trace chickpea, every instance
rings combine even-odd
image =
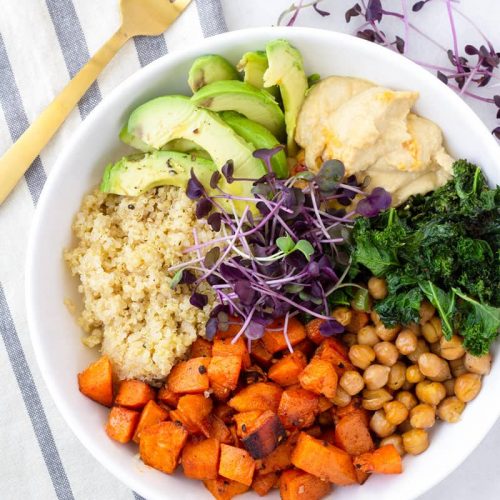
[[[439,341],[442,336],[442,327],[441,320],[437,317],[433,317],[426,323],[422,324],[422,334],[428,343],[433,343]]]
[[[422,453],[428,448],[429,444],[428,434],[425,430],[421,429],[413,429],[404,433],[402,436],[404,450],[409,454],[413,455],[417,455]]]
[[[381,409],[386,402],[390,401],[394,398],[387,390],[383,389],[371,390],[365,389],[362,394],[363,398],[362,403],[363,408],[373,411]]]
[[[443,384],[445,388],[447,397],[454,396],[455,392],[454,393],[455,379],[453,378],[443,382]]]
[[[442,383],[425,380],[417,384],[415,391],[417,398],[423,403],[433,406],[437,406],[446,396],[446,388]]]
[[[390,367],[377,364],[373,364],[367,368],[364,372],[363,377],[367,389],[372,390],[380,389],[386,385],[388,381],[390,371]]]
[[[450,368],[447,362],[436,355],[432,353],[423,353],[418,359],[418,365],[422,374],[431,380],[441,382],[451,377]]]
[[[396,426],[390,423],[387,419],[384,410],[377,410],[371,417],[369,425],[371,430],[381,438],[387,437],[392,434],[393,434],[396,429]]]
[[[385,327],[381,322],[380,324],[376,325],[376,332],[379,338],[383,341],[387,341],[391,342],[394,340],[401,329],[402,328],[398,325],[394,327],[390,328]]]
[[[462,357],[465,352],[465,350],[462,344],[462,339],[457,335],[453,335],[448,341],[444,336],[440,338],[441,355],[444,359],[449,360],[455,360]]]
[[[371,346],[365,345],[361,345],[357,344],[350,347],[348,355],[351,362],[357,367],[364,370],[373,362],[375,358],[375,353]]]
[[[402,456],[406,453],[405,452],[403,445],[403,441],[401,436],[397,434],[392,434],[392,435],[385,438],[380,441],[380,445],[381,447],[387,445],[393,445],[398,453],[398,454]]]
[[[400,402],[404,404],[407,408],[409,411],[417,405],[417,400],[416,398],[411,392],[407,391],[402,391],[398,393],[397,392],[395,399]]]
[[[358,343],[357,336],[355,333],[347,333],[343,335],[342,339],[345,344],[349,347],[350,347]]]
[[[349,308],[345,307],[338,307],[333,311],[332,316],[335,320],[339,322],[342,326],[346,326],[351,322],[352,316],[352,312]]]
[[[382,324],[380,318],[379,314],[374,310],[373,309],[370,313],[370,317],[373,323],[377,326],[381,324]]]
[[[410,423],[412,427],[420,429],[426,429],[432,427],[435,423],[435,410],[433,406],[423,403],[414,407],[410,412]]]
[[[338,386],[336,392],[335,397],[330,399],[330,401],[334,403],[334,405],[341,407],[345,407],[346,406],[350,403],[352,398],[351,397],[342,387]]]
[[[389,378],[387,383],[387,387],[392,390],[398,390],[402,387],[405,382],[405,376],[406,368],[405,364],[401,362],[398,362],[392,366],[390,370]]]
[[[358,344],[364,345],[368,345],[372,347],[380,341],[378,335],[376,334],[375,327],[370,325],[367,325],[360,329],[357,335],[358,340]]]
[[[455,423],[459,421],[461,414],[465,408],[465,403],[456,397],[451,396],[445,399],[441,402],[437,410],[438,417],[442,420],[451,423]]]
[[[347,370],[341,377],[339,383],[340,386],[348,395],[353,396],[359,393],[363,389],[365,384],[363,378],[359,372],[352,370]]]
[[[417,337],[413,331],[409,329],[403,329],[399,334],[397,338],[395,343],[397,348],[402,355],[406,355],[410,354],[416,350],[417,344]]]
[[[421,354],[428,352],[429,352],[429,347],[427,343],[424,338],[419,338],[417,342],[417,346],[415,350],[411,354],[407,355],[408,359],[413,363],[417,363],[419,358]]]
[[[383,408],[384,408],[386,418],[390,424],[399,425],[404,422],[407,418],[409,414],[409,410],[402,402],[398,401],[391,401],[384,404]]]
[[[467,368],[465,366],[465,357],[460,358],[455,360],[451,360],[449,363],[453,376],[456,377],[468,372]]]
[[[455,383],[455,394],[457,398],[466,403],[472,400],[477,396],[480,391],[481,387],[481,376],[477,374],[471,373],[466,373],[456,378]]]
[[[413,389],[414,385],[415,384],[410,383],[409,381],[405,379],[405,381],[402,387],[402,390],[407,391],[411,391]]]
[[[371,277],[368,282],[368,290],[370,294],[373,298],[377,300],[381,300],[385,298],[388,294],[387,284],[385,279],[375,277]]]
[[[423,301],[420,306],[419,312],[420,320],[419,322],[421,326],[422,325],[426,323],[433,317],[435,313],[435,309],[433,305],[429,302],[427,301]]]
[[[388,366],[393,366],[398,360],[399,356],[399,352],[394,344],[386,341],[377,343],[373,348],[377,359],[381,364]]]
[[[406,370],[406,380],[409,382],[413,384],[417,384],[422,381],[423,381],[425,377],[424,376],[421,372],[418,366],[419,365],[410,365]]]
[[[491,367],[491,354],[486,354],[482,356],[476,357],[469,353],[466,353],[464,363],[466,369],[470,372],[481,375],[489,374]]]
[[[438,341],[429,345],[430,352],[437,355],[439,357],[441,357],[441,346],[439,341]]]

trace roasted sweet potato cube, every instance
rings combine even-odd
[[[230,500],[236,496],[245,493],[249,488],[249,487],[238,482],[227,479],[219,477],[214,480],[207,480],[203,481],[204,485],[213,496],[217,500]]]
[[[225,423],[227,424],[232,423],[234,414],[235,414],[235,410],[225,403],[219,403],[213,410],[213,414],[219,418]]]
[[[111,410],[108,416],[108,419],[105,430],[109,437],[121,443],[128,443],[132,438],[136,429],[140,416],[139,412],[122,407],[114,406]]]
[[[139,448],[141,458],[144,463],[161,471],[169,474],[173,472],[176,468],[181,451],[186,442],[188,437],[188,433],[182,425],[168,421],[162,422],[146,428],[142,431]]]
[[[362,470],[355,467],[355,471],[356,475],[357,483],[361,485],[365,483],[369,477],[370,475],[369,473],[365,472],[362,471]]]
[[[132,409],[141,409],[151,400],[155,400],[155,390],[145,382],[138,380],[125,380],[120,383],[117,396],[114,403]]]
[[[291,466],[291,456],[292,452],[295,447],[298,436],[292,434],[284,443],[279,445],[272,453],[262,459],[259,471],[262,474],[267,474],[273,472],[283,471]]]
[[[325,412],[329,410],[333,407],[333,403],[330,400],[323,396],[320,396],[319,400],[318,409],[319,413],[321,413]]]
[[[276,413],[278,408],[283,390],[276,384],[268,382],[264,382],[251,385],[241,390],[227,404],[239,412],[244,412],[258,410],[263,411],[270,410]]]
[[[269,352],[274,353],[287,349],[288,349],[284,331],[285,321],[283,317],[274,321],[266,330],[262,339],[264,346]],[[287,334],[290,344],[293,346],[297,344],[306,338],[306,334],[305,327],[295,318],[289,318],[287,329]]]
[[[212,357],[212,343],[206,339],[199,336],[193,343],[190,348],[189,355],[190,358],[205,357]]]
[[[356,483],[356,476],[353,464],[352,459],[348,453],[328,443],[314,438],[303,432],[302,432],[299,437],[291,459],[293,465],[323,480],[331,482],[338,485],[348,485]]]
[[[316,318],[307,323],[305,326],[308,339],[318,345],[325,339],[320,330],[320,328],[326,321],[322,319]]]
[[[140,440],[140,435],[143,430],[148,427],[156,424],[163,421],[167,420],[169,416],[169,412],[165,409],[158,405],[155,401],[151,400],[146,405],[141,412],[139,421],[133,437],[133,440],[138,444]]]
[[[280,495],[282,500],[319,500],[325,497],[331,490],[331,484],[303,471],[295,469],[291,469],[284,472],[281,477],[280,484]]]
[[[273,356],[264,346],[262,340],[252,341],[251,350],[250,354],[252,358],[257,364],[265,368],[270,367]]]
[[[157,399],[159,402],[171,408],[176,408],[180,397],[180,395],[176,393],[169,389],[167,384],[163,385],[158,392]]]
[[[181,461],[185,476],[194,479],[203,480],[216,479],[218,475],[218,471],[220,451],[220,442],[216,439],[210,438],[199,442],[188,442],[184,447],[182,451],[182,457]]]
[[[252,489],[260,496],[265,496],[274,486],[274,485],[279,478],[278,474],[276,472],[272,472],[267,474],[262,474],[259,472],[257,472],[252,483]]]
[[[340,419],[335,428],[335,445],[344,450],[351,455],[360,455],[368,452],[374,449],[374,444],[367,424],[362,415],[356,413],[352,413]]]
[[[327,429],[322,433],[321,438],[324,442],[325,441],[330,444],[335,445],[335,431],[334,427],[331,427]]]
[[[354,465],[356,469],[366,473],[393,474],[400,474],[402,471],[402,460],[394,445],[390,444],[389,445],[385,445],[373,451],[362,454],[354,459]]]
[[[242,442],[245,448],[254,459],[261,459],[273,452],[279,444],[285,440],[286,436],[286,432],[277,415],[271,411],[266,411],[256,419],[247,431],[246,435],[242,438]]]
[[[307,364],[307,357],[300,351],[295,351],[294,353],[288,354],[271,366],[268,373],[270,379],[282,386],[289,386],[298,383],[298,378],[301,372],[303,371]]]
[[[284,391],[279,404],[278,415],[285,428],[290,429],[299,429],[308,427],[312,425],[318,412],[319,399],[318,395],[299,387],[300,388],[289,388]]]
[[[340,340],[332,338],[327,338],[321,343],[316,352],[316,356],[320,359],[332,363],[339,377],[346,371],[355,369],[348,357],[347,350],[344,344]]]
[[[330,362],[314,357],[301,373],[299,376],[299,381],[302,387],[307,390],[319,395],[323,395],[327,398],[331,399],[335,397],[338,383],[338,375],[333,365]]]
[[[227,389],[230,391],[236,389],[242,366],[242,357],[239,355],[227,355],[223,356],[213,356],[208,367],[208,375],[211,387],[219,387]]]
[[[294,346],[294,353],[295,351],[299,351],[301,352],[308,358],[312,355],[315,350],[317,346],[311,341],[307,338],[306,338]]]
[[[213,404],[211,399],[199,394],[187,395],[180,397],[177,409],[170,412],[171,417],[173,421],[180,421],[190,433],[201,433],[208,437],[209,437],[209,420],[208,418],[212,410]]]
[[[90,365],[83,371],[78,374],[78,383],[80,392],[89,398],[105,406],[110,407],[113,403],[113,393],[112,370],[111,362],[107,356],[102,356],[100,359]]]
[[[311,436],[319,439],[321,437],[322,433],[322,429],[321,429],[320,425],[315,425],[313,426],[308,428],[304,430],[304,432]]]
[[[208,433],[210,438],[216,438],[219,442],[227,444],[232,444],[233,440],[232,433],[228,427],[220,418],[213,414],[208,416]]]
[[[167,379],[168,388],[174,393],[185,394],[193,394],[205,392],[209,387],[209,381],[207,371],[210,362],[210,358],[199,357],[177,363],[172,369]]]
[[[262,414],[263,412],[259,410],[255,410],[253,411],[238,413],[234,415],[234,421],[236,425],[237,433],[240,438],[242,438],[246,436],[254,426],[255,423]]]
[[[233,344],[233,339],[229,338],[227,339],[215,339],[212,346],[212,356],[216,356],[220,357],[227,356],[240,356],[242,360],[241,365],[242,369],[246,369],[251,365],[250,356],[244,339],[240,338]]]
[[[343,407],[334,406],[331,410],[332,415],[335,425],[343,418],[348,415],[355,414],[361,417],[368,427],[369,420],[370,418],[367,410],[362,407],[362,402],[361,398],[356,397],[352,398],[349,404]]]
[[[255,468],[255,461],[246,450],[245,450],[224,444],[221,444],[221,452],[219,470],[219,475],[220,475],[228,479],[236,481],[248,486],[252,485],[253,476]]]

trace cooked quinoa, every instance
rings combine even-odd
[[[185,285],[170,289],[173,272],[168,272],[169,267],[190,258],[183,254],[183,249],[194,243],[194,228],[201,243],[213,239],[213,233],[204,221],[197,220],[194,213],[194,205],[180,188],[162,186],[136,198],[104,194],[97,190],[85,197],[73,225],[73,231],[77,242],[75,247],[66,251],[64,256],[73,274],[80,278],[79,291],[82,295],[83,309],[78,320],[86,335],[82,341],[89,347],[100,346],[101,351],[109,356],[118,379],[135,378],[155,383],[165,378],[178,358],[183,356],[197,335],[204,335],[205,326],[214,297],[209,287],[199,290],[209,295],[209,302],[203,311],[189,304],[190,293]]]

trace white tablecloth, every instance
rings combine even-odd
[[[279,13],[290,5],[291,0],[196,0],[163,37],[131,41],[113,61],[72,114],[56,137],[38,159],[10,198],[0,209],[0,376],[3,388],[0,400],[0,498],[7,500],[42,498],[107,500],[130,499],[139,497],[108,473],[83,447],[69,429],[55,408],[41,379],[30,344],[25,314],[23,267],[28,234],[35,206],[46,177],[63,146],[80,123],[100,100],[128,75],[169,51],[173,51],[225,30],[275,24]],[[5,151],[94,51],[95,52],[119,23],[118,0],[0,0],[0,154]],[[484,500],[500,499],[500,422],[464,464],[443,482],[423,496],[421,500],[468,500],[472,497]],[[459,8],[471,17],[500,49],[500,2],[496,0],[463,0]],[[351,32],[358,20],[349,25],[344,23],[344,11],[353,5],[353,0],[325,0],[320,6],[332,14],[322,18],[310,8],[299,17],[297,25]],[[416,25],[447,47],[451,45],[444,1],[434,0],[415,18]],[[438,65],[446,64],[446,54],[412,34],[409,44],[411,58]],[[480,42],[479,34],[459,19],[458,28],[460,44]],[[470,101],[471,106],[492,129],[496,121],[491,107]],[[400,0],[384,0],[384,7],[400,9]],[[401,34],[403,28],[395,21],[387,29]],[[416,0],[402,0],[411,7]]]

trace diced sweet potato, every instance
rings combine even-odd
[[[237,431],[238,436],[241,438],[245,437],[253,427],[255,423],[260,416],[263,412],[259,410],[245,412],[234,414],[234,421],[236,425]]]
[[[270,411],[266,411],[255,420],[249,427],[245,436],[243,436],[242,441],[245,448],[254,459],[261,459],[273,452],[276,448],[286,437],[286,432],[277,415]]]
[[[188,395],[190,394],[180,397],[177,409],[170,412],[171,418],[174,421],[180,421],[190,433],[201,433],[208,437],[209,437],[209,420],[208,418],[212,410],[213,404],[211,399],[199,394]]]
[[[205,357],[212,357],[212,343],[206,339],[199,336],[193,343],[190,348],[189,356],[190,358]]]
[[[393,474],[400,474],[402,471],[402,460],[400,455],[392,444],[388,444],[370,452],[362,454],[354,459],[354,464],[355,468],[366,473]]]
[[[325,441],[330,444],[335,445],[335,430],[332,426],[323,432],[321,436],[321,440]]]
[[[223,356],[213,356],[208,367],[208,375],[211,387],[219,387],[227,389],[230,391],[236,389],[242,365],[242,357],[239,355],[227,355]]]
[[[181,451],[187,440],[188,433],[182,425],[168,421],[156,424],[147,428],[142,431],[141,436],[139,449],[141,458],[144,463],[161,471],[169,474],[173,472],[176,468]]]
[[[325,442],[314,438],[302,432],[299,437],[297,444],[292,454],[292,464],[301,469],[323,480],[331,482],[338,485],[348,485],[356,483],[356,476],[352,460],[349,454],[342,450]]]
[[[319,413],[322,413],[329,410],[333,407],[333,403],[330,400],[323,396],[319,397],[318,409]]]
[[[285,428],[290,429],[297,428],[299,429],[308,427],[312,425],[318,412],[319,397],[315,394],[300,387],[298,388],[289,388],[284,391],[279,404],[278,415]]]
[[[270,366],[272,359],[273,355],[264,347],[262,340],[252,341],[251,352],[251,356],[254,361],[261,366],[266,368]]]
[[[338,423],[340,419],[348,415],[352,414],[356,414],[362,418],[367,426],[370,418],[367,410],[362,407],[362,399],[355,397],[357,398],[352,398],[349,404],[343,407],[339,407],[337,406],[332,408],[331,411],[334,423]]]
[[[300,351],[295,351],[294,353],[288,354],[271,366],[268,373],[270,379],[282,386],[289,386],[298,382],[298,377],[307,365],[307,360],[305,355]]]
[[[230,500],[236,496],[245,493],[249,488],[248,486],[225,478],[218,477],[217,479],[213,480],[207,480],[203,481],[205,486],[208,490],[214,497],[217,500]]]
[[[255,466],[255,462],[246,450],[223,444],[221,446],[220,464],[219,467],[219,475],[228,479],[239,482],[245,485],[250,486],[252,483]]]
[[[114,403],[132,409],[141,409],[151,400],[155,400],[155,390],[145,382],[138,380],[125,380],[120,383],[117,396]]]
[[[203,480],[216,479],[218,475],[218,471],[220,451],[220,442],[216,439],[211,438],[198,442],[187,443],[182,450],[182,464],[185,476],[194,479]]]
[[[298,351],[302,352],[308,359],[311,356],[316,348],[316,344],[315,344],[307,338],[306,338],[294,346],[294,351]]]
[[[226,356],[240,356],[242,360],[242,369],[247,369],[251,364],[250,357],[244,338],[239,338],[234,344],[232,338],[226,339],[215,339],[212,346],[212,356],[217,356],[221,357]]]
[[[335,428],[335,445],[344,450],[351,455],[360,455],[374,449],[374,444],[367,424],[363,416],[357,413],[351,413],[340,419]]]
[[[243,322],[241,318],[234,316],[229,316],[228,321],[228,328],[224,330],[218,329],[215,336],[215,339],[223,339],[232,338],[238,334],[243,324]]]
[[[276,413],[280,402],[282,391],[281,387],[273,383],[267,382],[262,382],[251,385],[243,389],[239,392],[227,403],[233,408],[239,412],[244,412],[258,410],[264,411],[266,410],[270,410]]]
[[[121,443],[128,443],[132,438],[136,429],[140,416],[139,412],[118,406],[114,406],[111,410],[108,416],[108,419],[105,430],[109,437]]]
[[[137,443],[139,443],[142,430],[150,426],[166,420],[168,419],[169,415],[168,411],[158,405],[154,400],[149,401],[141,412],[139,421],[133,437],[133,440]]]
[[[325,497],[331,490],[331,485],[329,482],[323,481],[317,477],[301,470],[293,469],[284,472],[281,477],[280,484],[280,495],[282,500],[319,500]]]
[[[315,343],[319,345],[326,338],[322,334],[320,330],[321,325],[323,325],[326,321],[318,318],[315,318],[307,323],[305,326],[306,328],[306,332],[308,339]]]
[[[168,387],[172,392],[180,394],[193,394],[205,392],[209,387],[209,381],[207,371],[210,362],[210,358],[199,357],[177,363],[172,369],[167,380]]]
[[[322,430],[320,426],[318,425],[314,425],[314,426],[307,428],[304,432],[311,436],[319,439],[320,438],[322,434]]]
[[[260,496],[265,496],[274,486],[274,485],[279,478],[278,474],[274,472],[267,474],[263,474],[259,472],[255,476],[252,483],[252,487],[256,493]]]
[[[275,320],[267,329],[262,339],[264,346],[269,352],[274,353],[284,350],[288,348],[284,333],[285,322],[283,317],[282,319]],[[287,334],[290,344],[293,346],[297,344],[306,338],[306,334],[305,327],[295,318],[289,318],[287,329]]]
[[[110,407],[113,403],[112,364],[107,356],[102,356],[100,359],[90,365],[83,371],[78,374],[78,383],[80,392],[89,398],[105,406]]]
[[[369,316],[366,312],[360,311],[354,311],[353,309],[350,322],[346,326],[346,331],[353,333],[358,333],[359,330],[368,324],[369,320]]]
[[[228,424],[232,422],[233,421],[233,417],[235,413],[235,410],[228,405],[224,403],[221,403],[216,406],[213,410],[213,414],[221,419],[224,423]]]
[[[227,444],[233,444],[233,437],[231,432],[227,425],[219,418],[213,414],[208,417],[208,429],[209,437],[217,439],[219,442]]]
[[[298,436],[292,435],[287,440],[287,441],[280,445],[270,454],[262,459],[259,471],[262,474],[267,474],[287,469],[291,466],[291,456],[292,452],[295,447]]]
[[[363,471],[355,467],[355,471],[356,475],[357,483],[361,485],[365,483],[368,478],[369,478],[370,474]]]
[[[330,362],[314,357],[299,376],[299,382],[303,388],[319,395],[324,395],[325,397],[330,399],[335,397],[338,383],[338,376],[336,370]]]
[[[332,364],[340,377],[346,370],[356,370],[348,358],[347,350],[344,344],[339,340],[331,337],[326,339],[321,343],[316,352],[317,357]]]
[[[169,389],[166,383],[159,391],[157,396],[157,400],[161,403],[171,408],[176,408],[180,397],[180,395],[175,393]]]

